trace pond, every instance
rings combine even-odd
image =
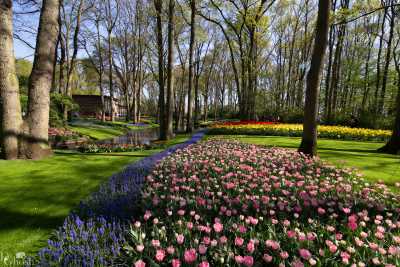
[[[98,144],[125,145],[125,144],[132,145],[148,145],[152,142],[157,140],[159,136],[159,128],[144,128],[146,129],[130,131],[127,134],[110,139],[102,140],[95,142]]]

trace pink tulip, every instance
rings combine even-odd
[[[273,259],[274,258],[270,255],[266,254],[263,255],[263,260],[268,263],[270,263]]]
[[[173,246],[169,246],[167,249],[167,253],[172,255],[173,254],[175,253],[175,248]]]
[[[300,256],[304,259],[306,260],[310,259],[312,255],[309,250],[305,249],[300,249],[299,252]]]
[[[134,263],[134,267],[145,267],[146,265],[144,261],[140,260],[139,260]]]
[[[165,251],[161,249],[160,249],[156,251],[156,255],[155,257],[158,262],[162,262],[164,260],[165,256]]]
[[[252,256],[244,256],[243,259],[243,264],[247,267],[252,267],[254,263],[254,260]]]
[[[248,242],[247,246],[247,250],[249,253],[253,253],[255,249],[255,245],[253,241],[249,241],[251,242]]]
[[[244,260],[242,256],[238,255],[239,256],[235,256],[235,260],[237,264],[242,264]]]
[[[179,259],[173,259],[172,262],[172,267],[180,267],[181,265],[181,263]]]
[[[235,240],[235,245],[240,247],[241,246],[243,245],[244,241],[244,239],[239,237],[236,237]]]
[[[217,222],[213,225],[213,227],[215,232],[220,233],[223,229],[223,225],[221,223]]]
[[[186,263],[190,264],[196,261],[197,257],[197,253],[195,249],[189,249],[184,252],[184,259]]]
[[[144,245],[137,245],[136,248],[136,249],[140,254],[144,249]]]
[[[207,247],[205,245],[201,244],[199,245],[199,249],[198,249],[200,254],[203,255],[207,252]]]
[[[184,239],[184,235],[180,234],[179,233],[176,237],[177,243],[179,244],[183,244],[185,237]]]
[[[201,262],[198,266],[199,267],[208,267],[211,265],[206,261]]]

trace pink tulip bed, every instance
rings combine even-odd
[[[269,148],[216,139],[211,139],[178,151],[161,161],[147,178],[143,188],[142,199],[143,214],[132,222],[128,244],[124,247],[128,264],[136,267],[149,266],[247,266],[400,266],[400,197],[381,184],[369,184],[351,170],[338,169],[290,150]]]

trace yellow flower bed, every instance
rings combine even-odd
[[[285,136],[296,136],[298,137],[302,135],[303,125],[301,124],[272,124],[268,125],[255,123],[255,124],[232,125],[216,124],[210,127],[210,134],[227,134],[250,135],[262,135]],[[342,126],[318,126],[318,137],[324,138],[350,140],[379,141],[384,141],[390,138],[392,132],[389,130],[379,130],[359,128],[353,128]]]

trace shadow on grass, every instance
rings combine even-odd
[[[0,212],[2,219],[0,222],[0,231],[7,231],[13,229],[21,228],[25,228],[38,229],[36,228],[45,229],[54,229],[54,227],[61,224],[66,217],[61,215],[57,216],[53,216],[48,214],[37,213],[39,214],[33,214],[26,212],[22,212],[8,209],[4,208],[0,208]]]
[[[137,157],[142,158],[151,155],[150,153],[148,154],[122,154],[117,152],[113,153],[85,153],[73,152],[69,152],[68,155],[77,156],[90,156],[88,157],[97,156],[102,156],[109,157],[107,156],[114,157],[131,157],[135,158]],[[65,154],[58,152],[54,153],[56,154],[65,155]],[[150,150],[153,152],[157,152],[158,151]],[[125,153],[131,153],[129,152],[122,152]],[[132,153],[134,153],[133,151]]]
[[[52,230],[61,226],[66,216],[79,205],[79,202],[97,190],[101,184],[107,182],[109,177],[114,173],[121,171],[127,165],[143,157],[149,156],[140,154],[132,155],[99,155],[75,154],[58,153],[53,157],[42,161],[30,162],[11,162],[12,166],[3,165],[7,172],[6,177],[10,177],[0,189],[0,232],[2,237],[0,246],[1,250],[7,253],[14,253],[20,251],[36,253],[38,248],[43,246]],[[13,236],[6,235],[9,231]]]
[[[247,140],[251,142],[254,139],[258,139],[263,141],[256,143],[269,147],[274,147],[291,148],[296,149],[299,147],[301,139],[298,137],[284,137],[290,142],[294,142],[291,144],[286,144],[278,139],[280,137],[272,136],[238,136],[238,140]],[[330,147],[330,145],[322,143],[323,144],[319,144],[318,151],[337,151],[342,152],[363,153],[378,154],[385,158],[398,159],[400,162],[400,157],[395,155],[387,154],[382,153],[377,151],[377,149],[363,149],[351,148],[351,147],[347,149]],[[349,142],[349,144],[355,142],[359,142],[360,141],[342,140],[337,140],[341,145],[345,145],[345,142]],[[335,142],[335,140],[320,139],[320,142],[328,141],[331,142]],[[273,142],[277,142],[277,145],[271,144]],[[369,143],[360,142],[365,145]],[[375,143],[371,142],[371,144],[378,144],[380,143]],[[227,138],[235,138],[230,136]],[[359,155],[362,156],[369,156],[367,155]],[[296,142],[296,144],[293,143]]]

